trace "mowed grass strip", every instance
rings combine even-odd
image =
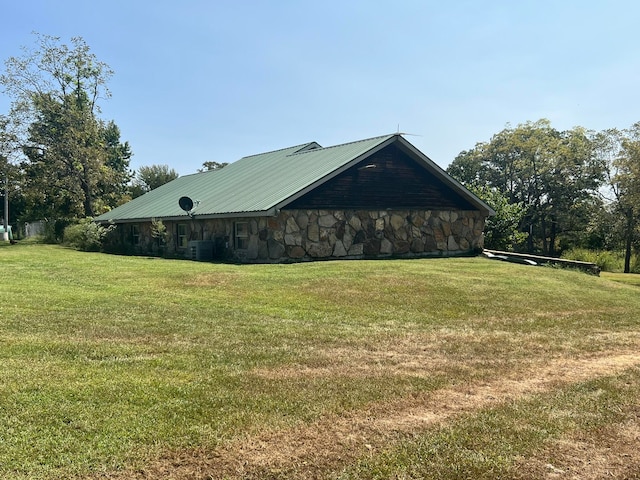
[[[64,478],[139,467],[161,452],[195,448],[212,450],[240,438],[317,421],[324,416],[346,414],[457,384],[495,378],[555,359],[637,348],[640,343],[640,295],[635,287],[574,272],[491,262],[480,258],[327,262],[285,265],[223,265],[174,260],[81,253],[54,246],[22,245],[0,246],[5,279],[0,290],[0,478]]]
[[[629,274],[606,272],[602,272],[601,275],[606,279],[635,286],[640,287],[640,274]]]
[[[483,409],[458,419],[443,427],[434,429],[400,442],[378,455],[365,457],[354,465],[333,477],[341,480],[362,479],[457,479],[461,478],[494,480],[501,479],[580,478],[640,478],[640,453],[638,449],[640,413],[640,368],[634,368],[616,377],[606,377],[584,382],[519,401],[512,401],[495,408]]]

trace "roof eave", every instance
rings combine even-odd
[[[230,212],[207,214],[199,214],[195,212],[190,215],[168,216],[162,216],[130,218],[99,220],[93,220],[97,223],[106,225],[111,224],[123,224],[144,223],[152,221],[154,218],[163,221],[172,221],[176,222],[192,220],[206,220],[224,218],[237,218],[264,217],[277,216],[279,209],[274,207],[266,210],[256,211],[234,212]]]

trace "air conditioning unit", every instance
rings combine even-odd
[[[187,253],[188,257],[192,260],[199,261],[209,261],[213,259],[214,251],[214,245],[213,241],[207,240],[202,240],[200,241],[189,241],[188,246]]]

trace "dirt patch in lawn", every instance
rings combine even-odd
[[[190,276],[189,278],[185,280],[185,285],[192,287],[225,287],[231,284],[239,278],[239,274],[230,273],[217,272],[213,273],[201,273]]]
[[[631,420],[623,424],[612,425],[600,431],[597,436],[586,438],[571,438],[553,442],[550,448],[530,459],[518,463],[518,471],[522,472],[520,480],[556,479],[569,480],[591,480],[613,478],[629,480],[640,479],[640,409]]]
[[[496,405],[510,400],[522,398],[566,385],[616,373],[640,364],[640,354],[635,351],[590,357],[548,361],[543,365],[531,366],[529,371],[504,376],[488,382],[462,385],[392,402],[372,406],[368,411],[360,411],[342,416],[330,416],[319,421],[294,428],[265,432],[257,436],[231,442],[217,449],[170,452],[151,462],[142,470],[100,476],[99,478],[122,479],[206,479],[323,478],[369,453],[374,453],[405,436],[444,423],[459,414]],[[569,476],[555,477],[548,475],[559,475],[560,470],[572,468],[582,474],[581,478],[605,478],[607,469],[592,467],[593,476],[585,475],[585,462],[604,454],[601,464],[618,465],[619,478],[630,478],[623,469],[625,465],[640,465],[640,454],[625,448],[617,448],[618,442],[628,446],[628,439],[637,438],[637,423],[632,423],[624,430],[612,430],[611,437],[603,436],[600,442],[590,444],[580,440],[559,445],[559,451],[565,451],[567,460],[564,466],[541,464],[535,461],[523,465],[523,472],[537,472],[542,477],[522,477],[532,478],[579,478]],[[612,446],[606,450],[608,440]]]
[[[463,371],[476,372],[482,368],[507,370],[529,360],[530,352],[523,347],[530,348],[532,344],[538,347],[538,354],[549,358],[553,353],[550,346],[544,344],[542,340],[536,340],[535,336],[515,338],[510,332],[502,331],[488,333],[472,329],[464,331],[451,331],[441,330],[431,334],[414,334],[403,337],[378,338],[373,342],[355,345],[323,347],[310,347],[309,356],[303,364],[285,365],[278,367],[253,369],[250,373],[259,377],[271,380],[302,380],[320,378],[356,378],[399,375],[426,378],[432,378],[438,374],[450,375],[453,368],[458,373]],[[634,343],[640,344],[640,338]]]

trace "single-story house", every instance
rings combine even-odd
[[[496,212],[452,178],[400,134],[392,134],[324,148],[315,142],[245,157],[220,169],[180,177],[96,218],[97,223],[117,225],[111,236],[111,244],[133,253],[161,253],[200,260],[223,259],[241,262],[282,262],[324,259],[346,259],[464,255],[482,251],[484,220]],[[158,220],[166,231],[158,232]]]

